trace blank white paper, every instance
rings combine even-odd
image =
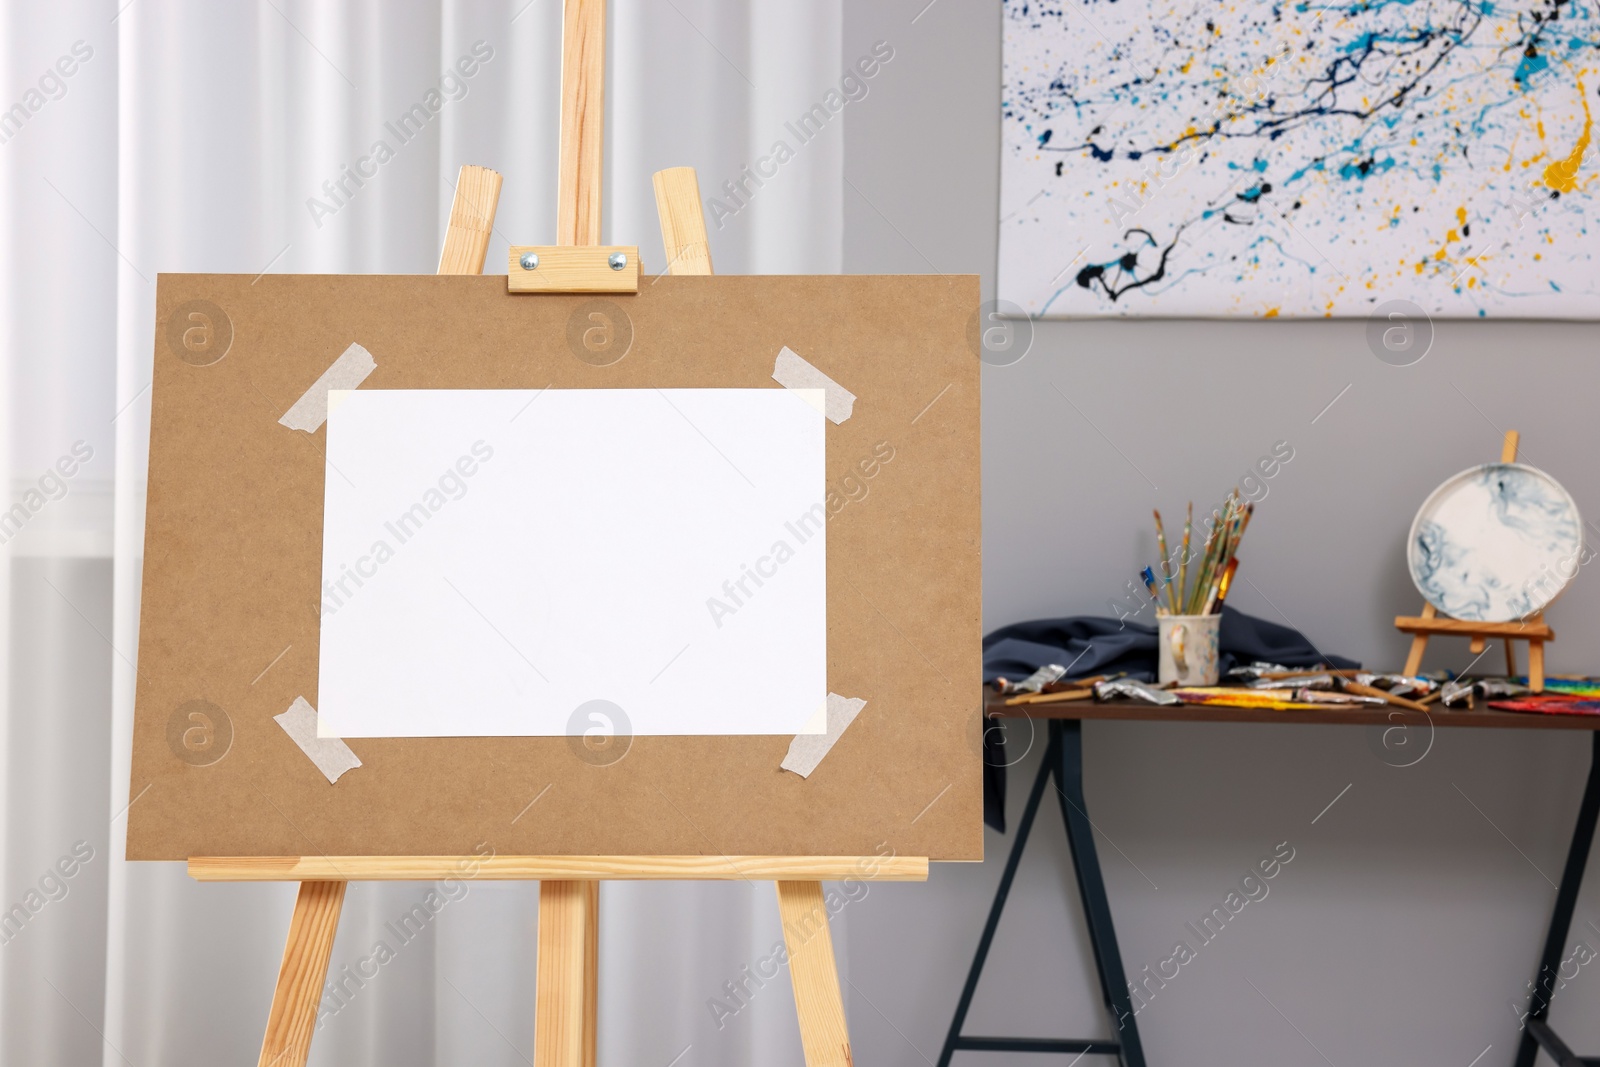
[[[318,709],[320,731],[345,738],[583,734],[596,720],[574,714],[589,701],[607,700],[622,712],[611,728],[636,735],[795,734],[806,730],[826,700],[826,586],[825,425],[818,398],[788,388],[638,390],[358,390],[331,395],[328,422]]]

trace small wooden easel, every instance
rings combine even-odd
[[[1491,638],[1503,638],[1507,674],[1514,677],[1517,673],[1514,640],[1527,639],[1529,647],[1529,688],[1536,693],[1544,692],[1544,644],[1556,636],[1543,619],[1542,612],[1536,612],[1521,621],[1493,623],[1451,619],[1440,615],[1432,603],[1424,605],[1420,617],[1397,616],[1394,624],[1399,631],[1413,635],[1410,651],[1403,670],[1405,675],[1415,675],[1420,668],[1430,635],[1470,636],[1470,651],[1475,655],[1483,654]],[[1516,462],[1519,443],[1519,431],[1506,431],[1500,463]]]
[[[188,873],[201,881],[300,881],[300,885],[260,1054],[260,1067],[305,1067],[346,887],[350,880],[441,880],[475,868],[477,879],[541,881],[537,947],[534,1067],[594,1067],[596,1054],[599,880],[774,880],[807,1067],[848,1067],[852,1058],[821,881],[847,879],[926,881],[928,858],[889,856],[859,857],[675,856],[419,856],[190,857]],[[637,247],[600,247],[604,60],[604,0],[564,0],[557,247],[512,247],[507,286],[510,293],[638,292]],[[464,165],[457,185],[438,274],[481,274],[501,186],[499,173]],[[694,169],[677,167],[653,175],[669,274],[706,275],[713,273]]]

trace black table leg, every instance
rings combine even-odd
[[[1105,1002],[1118,1029],[1122,1063],[1127,1067],[1146,1067],[1093,836],[1093,828],[1087,816],[1083,787],[1081,720],[1052,721],[1052,750],[1057,758],[1056,769],[1061,807]]]
[[[1081,724],[1076,720],[1050,722],[1047,749],[1016,830],[1013,843],[937,1066],[948,1067],[955,1050],[1078,1053],[1120,1056],[1124,1067],[1145,1067],[1104,886],[1084,802],[1082,786]],[[1057,780],[1069,843],[1105,1003],[1119,1027],[1119,1040],[1096,1040],[962,1036],[962,1029],[1046,787],[1052,776]]]
[[[978,983],[1046,786],[1051,774],[1051,755],[1047,752],[1022,815],[1014,830],[1015,837],[964,987],[937,1067],[949,1067],[952,1055],[961,1040],[961,1031]]]
[[[1590,771],[1552,916],[1532,995],[1528,1023],[1524,1028],[1514,1067],[1532,1067],[1540,1045],[1563,1066],[1567,1062],[1559,1054],[1572,1055],[1546,1023],[1571,922],[1600,813],[1600,730],[1593,733],[1593,751]]]

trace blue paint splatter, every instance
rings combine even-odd
[[[1513,75],[1513,79],[1519,88],[1526,91],[1531,78],[1549,68],[1549,63],[1546,57],[1538,52],[1530,45],[1528,49],[1524,54]]]
[[[1373,173],[1380,173],[1390,170],[1394,165],[1394,160],[1390,158],[1379,160],[1370,157],[1366,159],[1343,164],[1338,171],[1340,177],[1347,180],[1355,179],[1360,180],[1364,179]]]

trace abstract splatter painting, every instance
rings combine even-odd
[[[1184,0],[1005,0],[1002,183],[998,296],[1034,316],[1367,316],[1386,302],[1403,299],[1437,316],[1600,318],[1600,174],[1591,115],[1600,108],[1600,0]]]

